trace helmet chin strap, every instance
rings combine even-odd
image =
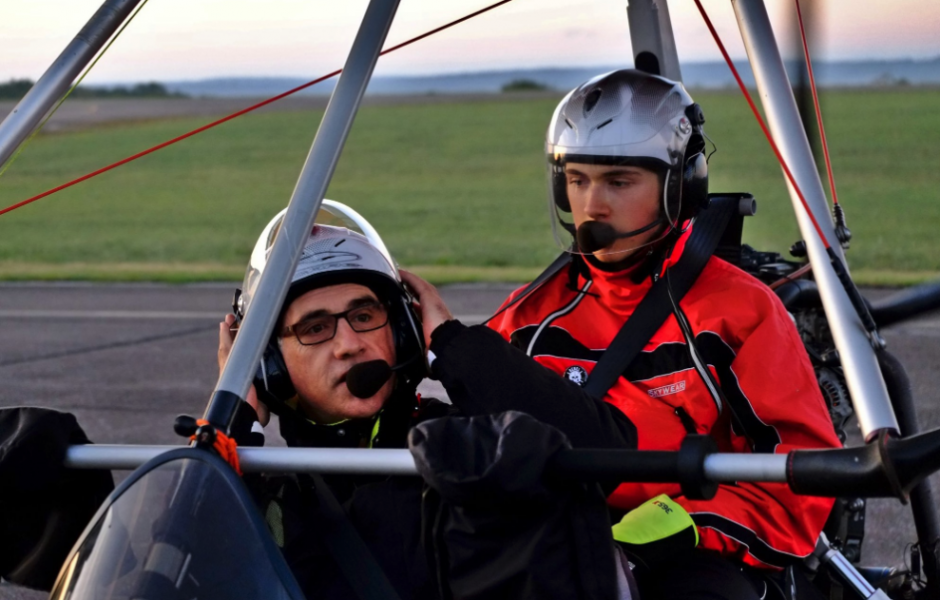
[[[665,221],[661,215],[659,218],[640,228],[622,233],[616,231],[610,224],[596,221],[584,221],[577,229],[575,235],[579,249],[584,252],[591,254],[608,247],[618,240],[635,236],[646,232],[659,226]]]

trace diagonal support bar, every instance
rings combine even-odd
[[[106,0],[86,24],[0,125],[0,168],[9,159],[20,145],[30,134],[49,110],[68,90],[74,80],[142,0]]]
[[[681,82],[682,78],[668,6],[666,0],[630,0],[627,9],[628,20],[635,67],[640,70]]]
[[[816,220],[821,226],[833,250],[844,264],[845,259],[834,229],[820,178],[794,98],[763,0],[733,0],[734,9],[773,138]],[[806,243],[828,322],[845,371],[847,383],[865,440],[871,442],[883,429],[897,434],[900,430],[892,408],[884,380],[874,350],[857,312],[833,268],[825,247],[793,186],[787,183],[801,233]]]
[[[245,398],[289,287],[289,283],[314,222],[398,7],[399,0],[371,0],[363,19],[342,73],[334,90],[294,190],[285,216],[247,313],[204,417],[214,426],[227,432],[240,399]]]

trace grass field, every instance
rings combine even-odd
[[[250,115],[6,215],[0,217],[0,279],[187,280],[240,279],[251,248],[263,224],[287,202],[322,113],[311,111]],[[532,276],[557,253],[549,228],[542,144],[555,99],[369,106],[359,116],[327,196],[354,206],[376,226],[401,264],[415,268],[438,282],[487,279],[522,280]],[[826,123],[840,197],[855,237],[848,256],[857,279],[867,283],[911,283],[940,274],[940,254],[935,249],[935,229],[940,220],[940,143],[935,132],[940,131],[940,90],[828,91],[823,98]],[[759,248],[783,251],[799,237],[781,173],[742,98],[735,92],[696,93],[708,119],[706,129],[720,148],[711,161],[711,191],[751,191],[758,200],[759,214],[746,223],[746,241]],[[6,206],[205,123],[205,119],[179,119],[100,127],[93,130],[39,136],[0,180],[0,205]]]

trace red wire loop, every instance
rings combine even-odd
[[[263,101],[243,109],[162,143],[72,180],[56,187],[0,210],[0,215],[4,214],[109,171],[181,141],[284,98],[340,74],[343,69],[338,69],[330,73]],[[508,3],[513,0],[502,0],[391,47],[382,51],[379,56],[393,52]]]
[[[813,98],[818,127],[825,160],[830,188],[833,204],[838,204],[835,182],[829,152],[817,90],[812,63],[799,0],[795,0],[797,14],[805,60],[806,65]]]
[[[822,243],[828,252],[831,247],[818,222],[810,208],[802,191],[789,168],[758,110],[751,96],[743,82],[726,49],[700,1],[694,0],[697,7],[746,100],[771,147],[787,178],[796,192]]]

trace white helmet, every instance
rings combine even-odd
[[[322,202],[322,210],[304,247],[292,280],[284,306],[307,290],[328,285],[327,279],[354,279],[358,276],[401,290],[401,282],[396,265],[380,236],[364,218],[351,208],[341,203],[326,199]],[[237,304],[237,314],[242,317],[247,311],[270,254],[276,236],[287,209],[280,212],[266,225],[258,239],[252,252]]]
[[[313,289],[343,283],[356,283],[369,287],[388,308],[395,346],[397,364],[407,367],[397,371],[399,383],[416,387],[425,374],[423,335],[412,305],[412,299],[402,285],[396,264],[375,229],[358,213],[346,205],[325,199],[321,206],[321,212],[304,247],[280,313],[296,298]],[[269,408],[279,413],[279,405],[292,397],[294,392],[277,343],[272,339],[267,348],[255,379],[256,388]],[[240,320],[247,313],[286,211],[284,209],[265,226],[252,252],[241,291],[236,293],[235,308],[236,315]]]
[[[661,175],[663,195],[659,219],[633,232],[612,232],[616,237],[627,238],[661,226],[660,234],[637,245],[648,245],[660,240],[674,230],[680,230],[707,202],[707,164],[704,156],[703,113],[681,84],[658,76],[632,69],[615,71],[595,77],[572,91],[558,105],[548,129],[546,144],[550,182],[550,209],[555,237],[561,247],[574,252],[596,253],[595,249],[574,247],[568,234],[576,235],[574,224],[565,221],[564,213],[571,213],[565,176],[565,164],[577,163],[643,167]],[[639,246],[619,247],[619,253],[632,250]]]

